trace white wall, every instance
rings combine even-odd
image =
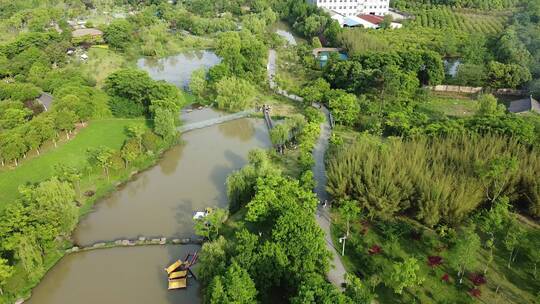
[[[334,11],[345,16],[355,16],[361,14],[372,14],[382,16],[388,12],[389,8],[389,0],[309,0],[310,3],[315,4],[320,7],[326,8],[330,10]]]

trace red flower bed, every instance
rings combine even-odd
[[[481,296],[481,292],[478,288],[474,288],[469,291],[469,293],[472,297],[479,298]]]
[[[382,252],[382,248],[378,245],[374,245],[370,247],[368,251],[369,255],[373,255],[380,254]]]
[[[428,265],[431,267],[435,267],[441,265],[443,262],[443,258],[439,256],[429,256],[428,259]]]
[[[476,273],[472,273],[469,277],[470,281],[476,286],[478,286],[482,285],[486,283],[486,279],[484,275],[482,274]]]
[[[449,274],[447,273],[445,273],[441,278],[441,280],[445,282],[449,282],[450,280]]]

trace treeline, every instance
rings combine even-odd
[[[370,216],[388,219],[400,214],[408,214],[427,225],[432,226],[443,223],[453,225],[460,223],[479,207],[489,206],[500,197],[507,196],[518,208],[525,209],[531,216],[540,216],[540,185],[534,175],[540,169],[540,156],[535,148],[531,150],[514,139],[493,135],[464,134],[442,137],[427,138],[423,137],[406,140],[392,139],[384,143],[374,138],[364,137],[355,145],[343,150],[330,160],[328,168],[329,192],[337,199],[356,199]]]
[[[374,89],[380,91],[382,95],[387,94],[399,94],[404,96],[408,96],[412,93],[421,85],[439,85],[444,78],[444,68],[441,57],[437,53],[428,51],[398,51],[396,52],[370,52],[365,54],[354,56],[348,60],[344,61],[338,60],[330,60],[323,70],[324,77],[330,84],[334,88],[343,89],[351,93],[362,94],[369,92]]]
[[[500,39],[501,48],[498,49],[497,55],[502,58],[517,64],[528,66],[533,78],[529,85],[529,89],[535,97],[540,98],[540,50],[538,46],[540,39],[537,34],[540,30],[540,5],[539,1],[529,0],[525,2],[523,10],[514,16],[512,24]]]
[[[342,31],[337,21],[333,20],[328,13],[325,12],[320,8],[304,0],[300,1],[290,0],[275,0],[273,3],[274,11],[279,12],[281,17],[287,20],[298,33],[309,39],[315,37],[319,37],[326,44],[334,44],[337,40],[338,34]]]
[[[467,8],[487,10],[490,9],[498,9],[509,8],[514,7],[519,4],[519,0],[416,0],[412,1],[404,0],[394,0],[394,6],[399,9],[404,9],[417,6],[433,6],[435,5],[448,6],[456,8]]]
[[[0,268],[0,289],[4,287],[8,280],[15,272],[15,265],[20,262],[25,274],[25,279],[29,282],[37,282],[46,271],[45,259],[47,255],[56,252],[57,246],[67,239],[78,220],[78,208],[75,203],[75,192],[71,183],[55,178],[36,185],[20,187],[21,196],[15,203],[7,205],[0,213]]]
[[[235,187],[239,196],[229,196],[234,200],[241,197],[244,202],[246,225],[233,231],[234,237],[227,239],[220,237],[216,241],[204,243],[201,254],[199,276],[204,287],[204,303],[255,303],[273,301],[296,303],[362,303],[366,301],[365,295],[370,292],[361,283],[350,278],[351,283],[344,294],[325,280],[325,274],[329,267],[329,253],[326,248],[323,232],[316,224],[314,214],[318,202],[312,191],[312,183],[306,184],[282,175],[277,169],[273,168],[265,152],[256,150],[250,153],[248,165],[238,173],[236,178],[229,178],[227,183],[229,187]],[[238,175],[244,176],[244,183],[238,183]]]

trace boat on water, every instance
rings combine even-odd
[[[167,273],[168,277],[168,289],[171,290],[182,289],[187,288],[187,284],[188,274],[196,280],[196,277],[191,270],[190,267],[196,263],[198,258],[198,252],[192,253],[194,254],[189,253],[184,260],[185,261],[179,260],[176,261],[165,269]]]

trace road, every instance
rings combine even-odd
[[[325,115],[325,120],[321,125],[321,130],[319,138],[314,148],[313,153],[315,164],[312,168],[315,180],[317,184],[314,190],[321,202],[329,200],[329,196],[326,190],[326,186],[327,180],[325,166],[325,156],[328,146],[329,139],[331,134],[331,127],[329,121],[329,111],[323,106],[315,104]],[[320,203],[316,213],[316,221],[325,234],[325,242],[332,255],[332,262],[331,268],[327,275],[328,280],[338,288],[343,289],[346,271],[338,253],[339,249],[336,249],[332,239],[330,230],[331,224],[331,219],[329,211],[329,207],[323,207]],[[270,50],[269,52],[267,69],[270,87],[277,93],[296,101],[303,101],[301,97],[288,93],[278,87],[274,80],[276,73],[276,64],[277,54],[275,50]]]

